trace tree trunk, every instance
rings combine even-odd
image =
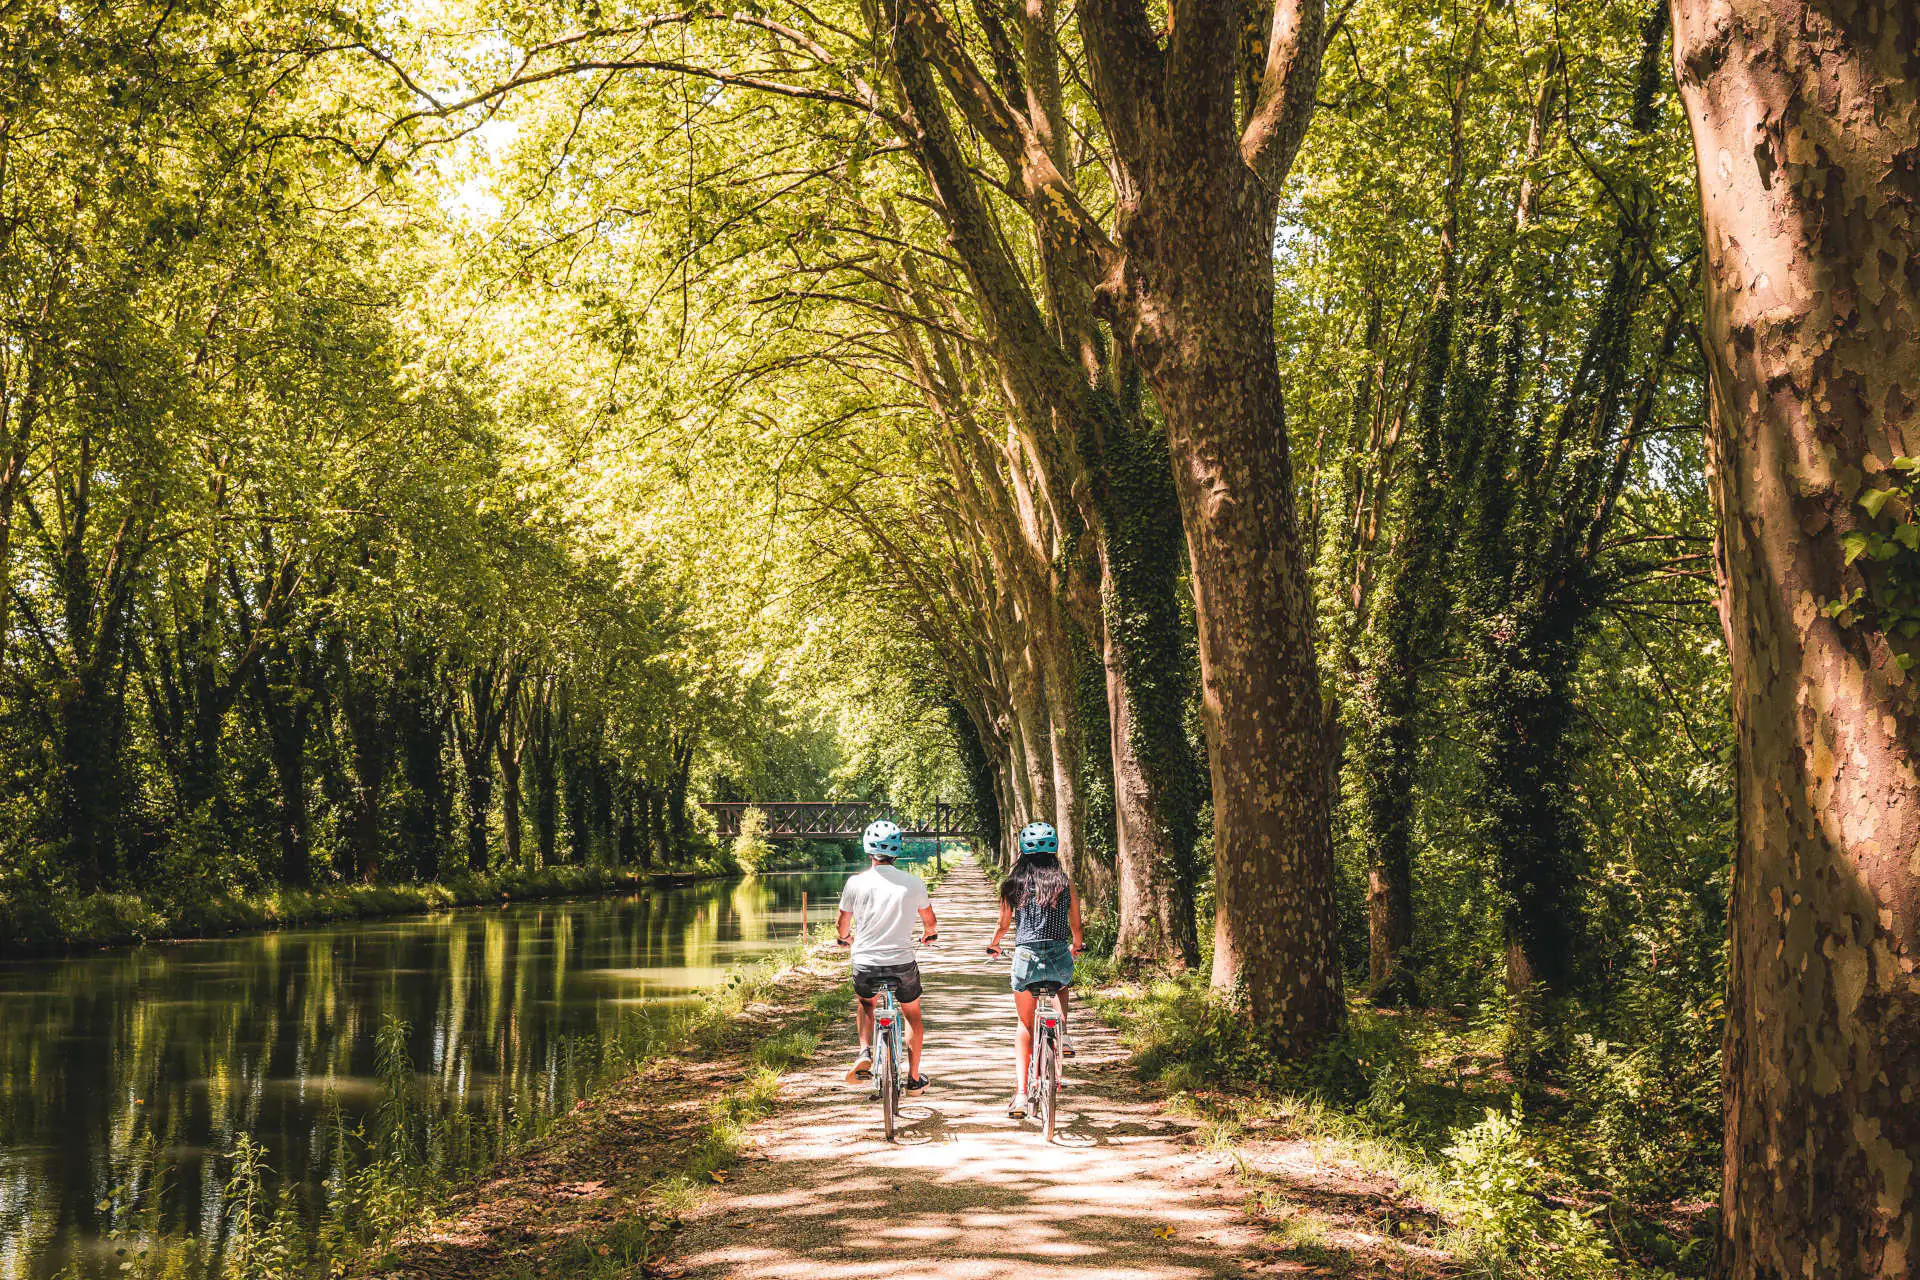
[[[352,861],[351,874],[363,880],[374,880],[380,872],[381,805],[394,757],[394,724],[389,709],[390,692],[373,684],[350,667],[350,659],[340,652],[335,663],[342,692],[340,707],[347,723],[353,778],[352,796],[348,818],[348,841]]]
[[[470,755],[463,751],[463,769],[466,785],[466,848],[468,869],[474,873],[485,872],[489,859],[489,825],[494,785],[492,752],[483,751]]]
[[[584,866],[592,861],[592,807],[591,764],[586,748],[571,743],[563,750],[566,820],[569,838],[569,864]]]
[[[1719,1272],[1733,1280],[1905,1278],[1920,1261],[1916,1224],[1920,1148],[1920,844],[1920,699],[1907,660],[1915,647],[1882,629],[1886,618],[1863,607],[1846,626],[1823,606],[1920,576],[1914,555],[1848,567],[1843,536],[1887,526],[1859,505],[1861,493],[1897,487],[1893,458],[1920,453],[1920,98],[1920,8],[1905,0],[1675,0],[1676,69],[1693,132],[1703,210],[1713,489],[1722,525],[1722,610],[1732,662],[1738,765],[1739,836],[1733,885],[1724,1068],[1726,1133]]]
[[[1151,800],[1146,772],[1136,750],[1132,702],[1111,639],[1108,644],[1107,677],[1117,832],[1118,928],[1113,955],[1121,965],[1198,964],[1199,957],[1192,885],[1181,881],[1179,855]]]
[[[591,772],[591,816],[594,844],[606,862],[617,863],[619,859],[615,814],[615,800],[611,766],[604,755],[596,755]]]
[[[311,688],[315,677],[313,652],[309,638],[302,637],[293,641],[274,641],[250,673],[269,741],[269,751],[279,793],[280,883],[304,888],[312,883],[311,823],[307,790],[307,749],[313,721]],[[296,652],[287,652],[292,645],[299,646]]]
[[[74,867],[79,888],[86,893],[109,886],[120,871],[113,818],[118,812],[112,724],[115,717],[109,691],[102,681],[84,676],[69,682],[58,697],[59,820],[67,842],[68,862]]]
[[[526,732],[533,777],[533,822],[535,830],[538,865],[544,867],[556,865],[558,856],[559,816],[559,746],[555,729],[551,688],[538,688],[530,697]]]
[[[1197,616],[1205,718],[1211,750],[1217,904],[1213,982],[1220,987],[1245,986],[1254,1016],[1297,1049],[1317,1044],[1341,1025],[1344,1013],[1335,916],[1333,863],[1318,679],[1311,637],[1312,607],[1294,517],[1291,476],[1272,337],[1264,245],[1256,301],[1237,325],[1224,315],[1221,348],[1191,352],[1180,377],[1167,377],[1160,396],[1166,408],[1187,531]]]
[[[623,781],[617,787],[618,862],[623,866],[637,866],[644,861],[644,843],[641,837],[636,811],[636,787],[630,783]]]
[[[1114,784],[1119,915],[1115,954],[1122,963],[1197,965],[1199,959],[1194,900],[1196,877],[1193,862],[1202,784],[1198,761],[1187,736],[1186,720],[1191,690],[1192,641],[1182,613],[1183,530],[1165,434],[1143,411],[1138,372],[1128,363],[1121,375],[1122,395],[1094,397],[1112,411],[1099,416],[1098,460],[1092,474],[1090,524],[1097,530],[1105,687]]]
[[[666,820],[666,801],[664,791],[650,786],[645,789],[643,799],[647,834],[654,851],[654,857],[663,865],[679,862],[680,852],[673,848]]]
[[[523,864],[522,801],[521,785],[522,771],[520,740],[503,738],[496,748],[502,777],[502,810],[506,865],[516,870],[521,869]]]
[[[1139,262],[1137,321],[1126,337],[1165,413],[1191,568],[1214,809],[1216,919],[1213,982],[1218,988],[1245,987],[1255,1020],[1272,1028],[1289,1054],[1308,1051],[1339,1029],[1345,1015],[1338,947],[1324,723],[1312,632],[1314,613],[1293,502],[1293,483],[1272,322],[1270,222],[1244,216],[1242,205],[1264,199],[1252,174],[1239,170],[1247,189],[1235,200],[1210,191],[1193,201],[1166,199],[1144,206],[1126,236],[1131,259]]]
[[[450,797],[444,761],[446,720],[438,691],[438,677],[432,657],[417,654],[407,664],[396,700],[402,774],[407,785],[401,813],[401,833],[412,877],[423,882],[438,877],[447,828],[446,817]]]
[[[676,857],[683,856],[691,841],[687,803],[691,766],[696,743],[690,734],[679,743],[675,752],[673,772],[666,790],[666,827]]]

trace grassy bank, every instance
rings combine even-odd
[[[739,873],[729,865],[697,864],[681,871],[654,873],[621,868],[568,866],[467,875],[430,883],[352,884],[231,894],[170,894],[98,893],[87,895],[19,892],[0,895],[0,956],[21,957],[165,939],[185,939],[351,920],[421,913],[463,906],[630,891]]]
[[[747,1126],[771,1110],[782,1073],[811,1054],[823,1029],[846,1012],[844,963],[831,947],[797,945],[735,972],[687,1009],[666,1032],[613,1061],[604,1080],[562,1113],[532,1122],[482,1168],[436,1168],[420,1157],[447,1146],[447,1135],[415,1130],[411,1139],[385,1132],[370,1134],[370,1161],[332,1184],[332,1202],[318,1226],[276,1204],[260,1190],[269,1179],[257,1149],[237,1151],[226,1199],[234,1209],[221,1257],[196,1274],[260,1280],[431,1274],[510,1278],[562,1275],[596,1280],[649,1275],[685,1211],[743,1155]],[[406,1127],[405,1072],[398,1072],[380,1112],[380,1124]],[[135,1276],[183,1274],[177,1256],[136,1260]]]
[[[1356,1005],[1347,1035],[1308,1065],[1283,1065],[1253,1036],[1231,1006],[1195,978],[1120,983],[1107,976],[1092,997],[1133,1053],[1139,1074],[1166,1087],[1174,1105],[1201,1119],[1202,1143],[1231,1157],[1254,1216],[1268,1223],[1274,1241],[1302,1265],[1439,1276],[1463,1273],[1534,1280],[1651,1280],[1704,1275],[1711,1251],[1712,1146],[1674,1119],[1712,1101],[1669,1096],[1685,1085],[1645,1071],[1616,1049],[1576,1037],[1556,1085],[1523,1087],[1500,1065],[1503,1030],[1491,1021],[1385,1013]],[[1377,1212],[1361,1224],[1295,1174],[1303,1165],[1347,1170],[1355,1187],[1370,1188]]]

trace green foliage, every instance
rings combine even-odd
[[[1548,1177],[1531,1150],[1517,1102],[1509,1113],[1489,1107],[1480,1123],[1459,1131],[1444,1152],[1451,1196],[1460,1206],[1461,1224],[1473,1246],[1499,1257],[1518,1260],[1523,1274],[1550,1280],[1575,1280],[1619,1273],[1615,1254],[1591,1217],[1575,1208],[1554,1205],[1547,1196]]]
[[[1916,657],[1910,643],[1920,637],[1920,457],[1896,456],[1890,484],[1863,489],[1855,501],[1869,522],[1866,527],[1845,533],[1842,538],[1846,566],[1857,566],[1863,583],[1823,606],[1825,614],[1847,629],[1859,625],[1879,631],[1897,645],[1894,658],[1903,671],[1912,667]]]
[[[758,807],[750,807],[741,813],[739,833],[731,846],[731,858],[742,870],[751,873],[763,870],[770,866],[775,856],[774,844],[765,837],[770,825],[767,813]]]
[[[646,874],[615,868],[565,866],[452,877],[435,884],[337,885],[311,890],[280,889],[254,893],[210,896],[194,889],[177,897],[105,892],[78,896],[62,891],[0,891],[0,955],[32,955],[90,946],[114,945],[163,938],[185,938],[440,910],[453,907],[634,890],[648,882]],[[734,874],[736,869],[727,866],[715,874]]]
[[[1309,1062],[1288,1062],[1274,1052],[1231,999],[1192,976],[1138,986],[1096,987],[1093,999],[1118,1027],[1141,1073],[1186,1096],[1209,1118],[1201,1137],[1230,1152],[1253,1120],[1301,1125],[1362,1163],[1379,1162],[1453,1221],[1455,1251],[1496,1274],[1574,1280],[1631,1275],[1702,1275],[1711,1249],[1710,1220],[1675,1233],[1667,1207],[1710,1195],[1717,1139],[1703,1119],[1719,1105],[1713,1081],[1687,1053],[1716,1061],[1701,1037],[1719,1031],[1713,1018],[1697,1018],[1664,1043],[1629,1050],[1577,1035],[1564,1090],[1524,1107],[1495,1067],[1502,1028],[1353,1007],[1346,1033]]]

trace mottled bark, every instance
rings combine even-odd
[[[1250,242],[1240,264],[1238,297],[1216,298],[1227,324],[1183,348],[1159,390],[1167,412],[1189,545],[1214,802],[1216,922],[1213,978],[1218,986],[1245,986],[1254,1016],[1298,1050],[1317,1043],[1341,1024],[1344,1012],[1335,923],[1334,883],[1324,737],[1306,568],[1296,529],[1279,382],[1274,362],[1265,245]],[[1196,226],[1185,233],[1196,241],[1208,234]]]
[[[1061,231],[1078,236],[1098,278],[1099,304],[1164,411],[1191,568],[1214,799],[1216,914],[1214,981],[1246,989],[1253,1015],[1291,1052],[1305,1052],[1335,1031],[1345,1016],[1335,924],[1326,742],[1312,632],[1313,610],[1296,516],[1272,317],[1272,239],[1278,192],[1311,116],[1322,48],[1324,8],[1317,0],[1283,0],[1249,33],[1233,3],[1178,3],[1163,47],[1144,7],[1129,0],[1087,0],[1079,7],[1089,73],[1126,182],[1109,245],[1082,221]]]
[[[1872,525],[1857,498],[1890,482],[1893,458],[1920,453],[1920,8],[1904,0],[1675,0],[1676,70],[1692,126],[1704,218],[1705,342],[1710,361],[1713,488],[1722,526],[1723,613],[1732,660],[1740,828],[1732,900],[1724,1070],[1726,1133],[1720,1267],[1731,1280],[1908,1278],[1920,1260],[1915,1232],[1920,1151],[1920,870],[1920,697],[1898,658],[1914,646],[1862,620],[1847,628],[1822,608],[1861,585],[1861,566],[1847,566],[1843,535]],[[1915,572],[1911,559],[1884,571]]]

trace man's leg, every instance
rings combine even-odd
[[[874,1030],[873,997],[856,997],[856,1019],[862,1057],[870,1055]]]
[[[922,1003],[919,999],[899,1006],[908,1025],[909,1076],[916,1079],[920,1077],[920,1067],[923,1038],[923,1026]]]
[[[856,1022],[860,1044],[859,1054],[854,1065],[848,1072],[846,1078],[849,1083],[858,1083],[870,1077],[871,1048],[873,1033],[872,997],[861,997],[856,994]]]

